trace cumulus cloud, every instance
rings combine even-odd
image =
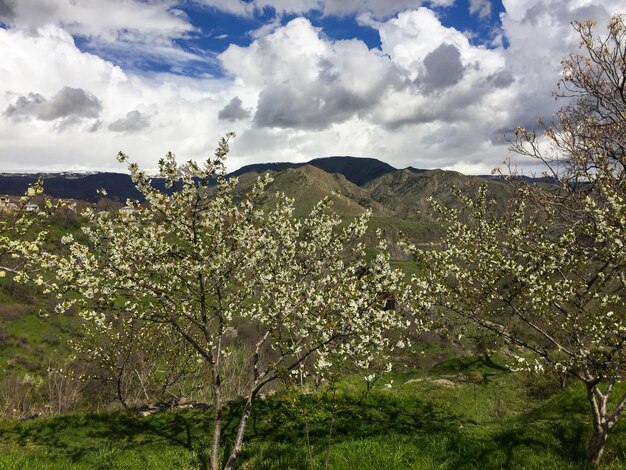
[[[492,86],[496,88],[506,88],[515,82],[515,77],[507,70],[503,70],[488,76],[486,79],[487,86]]]
[[[79,120],[83,118],[97,118],[102,110],[102,105],[100,100],[92,94],[82,89],[78,88],[64,87],[53,96],[48,99],[38,93],[28,93],[28,95],[18,97],[15,103],[8,106],[4,112],[5,116],[15,119],[37,119],[43,121],[53,121],[61,119]]]
[[[150,116],[142,114],[140,111],[134,110],[127,113],[125,117],[119,119],[112,122],[108,127],[109,130],[116,132],[132,133],[137,132],[146,128],[150,125]]]
[[[322,37],[307,19],[298,18],[268,35],[255,41],[248,47],[230,46],[220,57],[226,69],[241,80],[247,86],[258,90],[258,101],[254,122],[257,126],[308,129],[322,129],[334,123],[339,123],[372,108],[389,87],[399,84],[400,79],[394,72],[392,64],[380,52],[368,49],[365,44],[358,40],[331,41]]]
[[[548,99],[561,77],[561,58],[579,50],[579,37],[571,26],[571,22],[592,19],[603,29],[611,15],[623,10],[623,1],[606,0],[600,3],[589,0],[574,1],[550,0],[504,0],[505,13],[501,16],[503,33],[510,44],[505,53],[508,71],[515,79],[515,99],[509,103],[511,118],[500,127],[511,132],[518,124],[531,129],[535,126],[537,118],[550,119],[556,110],[563,103]]]
[[[70,33],[86,37],[99,37],[110,42],[122,39],[139,40],[181,37],[194,30],[184,14],[178,7],[176,0],[160,0],[147,2],[136,0],[111,0],[104,2],[97,0],[86,0],[78,2],[73,0],[0,0],[0,12],[7,9],[11,14],[11,26],[27,27],[32,30],[51,24],[61,25]]]
[[[214,61],[210,54],[200,54],[186,50],[177,45],[176,40],[188,37],[196,32],[186,15],[179,7],[181,2],[174,0],[157,0],[148,2],[140,0],[110,0],[105,2],[98,0],[0,0],[0,21],[12,28],[19,29],[35,34],[40,28],[52,26],[60,27],[67,32],[84,40],[82,48],[114,60],[123,66],[140,65],[150,60],[177,67],[192,62],[197,66],[204,61]]]
[[[242,101],[239,97],[235,97],[217,113],[220,120],[225,120],[233,122],[236,121],[249,118],[251,114],[250,110],[242,108],[244,107]]]
[[[282,85],[276,85],[264,89],[260,94],[258,107],[254,120],[255,124],[264,127],[294,128],[316,130],[326,128],[332,123],[345,121],[361,109],[367,108],[368,102],[366,98],[358,95],[343,87],[332,87],[327,90],[311,90],[310,93],[301,94],[293,87]]]
[[[169,150],[175,151],[183,159],[202,159],[211,154],[218,138],[232,128],[241,133],[241,128],[217,121],[217,111],[235,94],[255,102],[244,90],[238,92],[223,82],[210,78],[188,78],[167,74],[144,76],[125,71],[118,66],[93,54],[80,51],[71,35],[59,27],[49,26],[38,30],[34,35],[17,28],[0,29],[0,50],[4,51],[0,65],[0,114],[13,106],[15,117],[0,115],[0,168],[4,171],[39,171],[92,170],[123,171],[114,158],[118,150],[123,149],[144,167],[153,168],[159,157]],[[69,117],[45,121],[37,117],[53,118],[58,112],[56,96],[64,87],[83,90],[88,98],[91,93],[100,100],[101,109],[97,117]],[[119,110],[140,110],[142,116],[150,117],[150,125],[139,133],[111,131],[107,125],[125,117]],[[22,110],[17,102],[21,96],[27,108]],[[95,115],[93,106],[81,114]],[[28,96],[33,92],[44,98]],[[77,119],[81,125],[70,125]]]
[[[15,16],[14,7],[14,0],[0,0],[0,22],[4,22],[7,23],[13,20]]]
[[[233,147],[257,156],[255,160],[285,158],[285,152],[291,152],[292,159],[304,159],[307,151],[312,155],[336,154],[391,155],[397,165],[410,164],[420,166],[451,166],[461,153],[471,164],[472,159],[501,161],[504,148],[492,144],[489,128],[510,120],[509,101],[513,99],[515,79],[508,68],[504,50],[472,46],[466,36],[453,28],[446,28],[431,10],[422,8],[405,12],[387,21],[373,21],[372,25],[381,34],[382,50],[368,49],[361,41],[332,41],[304,19],[295,20],[256,40],[248,47],[231,46],[220,58],[226,70],[246,89],[255,91],[258,97],[257,108],[253,122],[256,128],[246,130]],[[446,138],[446,132],[454,130],[454,138]],[[421,164],[414,160],[418,147]],[[283,151],[275,142],[282,142]]]
[[[378,29],[381,38],[382,50],[408,86],[397,88],[383,96],[377,106],[370,114],[372,120],[392,131],[411,124],[446,123],[460,123],[469,120],[491,123],[495,119],[499,120],[508,119],[507,102],[512,93],[508,87],[514,82],[503,80],[507,73],[506,58],[502,49],[489,49],[472,45],[466,36],[453,28],[445,27],[434,13],[425,7],[414,11],[405,12],[386,22],[376,22],[372,26]],[[499,77],[500,88],[494,88],[493,83]]]

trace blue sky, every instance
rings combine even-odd
[[[340,14],[325,14],[322,9],[317,8],[296,12],[283,12],[271,6],[254,9],[248,14],[244,15],[222,10],[215,6],[202,4],[198,2],[185,2],[177,7],[186,17],[195,30],[185,37],[175,39],[174,43],[179,47],[189,52],[214,57],[225,51],[232,44],[243,47],[249,46],[254,39],[254,32],[266,25],[275,23],[283,26],[298,17],[307,18],[313,26],[319,28],[328,39],[335,40],[357,39],[362,41],[370,48],[380,48],[381,44],[379,35],[376,29],[361,23],[358,18],[359,13],[351,12]],[[443,25],[466,32],[472,44],[491,47],[494,36],[501,32],[500,14],[505,10],[500,0],[477,2],[477,11],[470,13],[471,0],[458,0],[449,5],[433,7]],[[143,61],[132,54],[127,55],[117,51],[110,51],[105,48],[90,47],[89,41],[79,35],[75,35],[76,44],[83,51],[96,53],[120,65],[131,66],[145,72],[160,72],[171,71],[188,75],[210,74],[216,76],[222,76],[224,71],[218,64],[202,61],[191,63],[182,71],[166,62],[155,60],[147,60]],[[489,5],[481,14],[481,5]],[[416,1],[414,6],[419,7],[422,2]],[[252,5],[251,1],[245,3]]]
[[[210,6],[204,6],[192,3],[182,7],[191,23],[202,31],[199,35],[179,42],[183,47],[198,47],[218,53],[222,52],[231,44],[247,47],[252,41],[251,32],[272,21],[279,19],[282,25],[286,24],[297,16],[303,16],[309,19],[314,26],[321,28],[325,35],[335,40],[358,38],[366,43],[371,48],[380,47],[380,38],[375,29],[359,24],[356,14],[338,15],[325,15],[321,10],[311,10],[298,15],[293,13],[281,15],[272,7],[254,11],[252,16],[243,16],[225,12]],[[461,0],[447,7],[440,7],[435,9],[444,25],[463,31],[468,31],[476,34],[473,42],[489,45],[494,30],[498,30],[501,26],[499,15],[503,10],[501,1],[490,2],[491,8],[486,17],[480,17],[476,14],[469,14],[470,0]]]
[[[626,11],[626,0],[85,0],[0,0],[0,171],[122,170],[113,157],[121,149],[147,169],[170,149],[182,160],[207,158],[220,136],[233,129],[237,134],[228,164],[231,169],[253,162],[304,161],[320,156],[347,155],[376,157],[398,167],[442,168],[484,174],[510,156],[501,136],[521,125],[531,128],[539,117],[550,118],[560,105],[550,96],[560,77],[560,58],[577,50],[578,40],[570,22],[589,19],[599,21],[598,33],[611,15]],[[518,160],[518,164],[533,170],[532,162]]]

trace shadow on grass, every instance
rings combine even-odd
[[[373,443],[386,451],[401,450],[407,456],[397,468],[419,468],[424,458],[438,468],[462,469],[467,468],[583,468],[585,444],[590,432],[584,395],[575,389],[558,394],[527,413],[505,420],[484,424],[477,424],[443,412],[416,395],[395,395],[391,392],[380,391],[358,399],[352,395],[336,394],[276,396],[257,402],[250,419],[242,460],[253,462],[255,468],[306,468],[309,457],[321,464],[331,461],[331,452],[347,452],[342,458],[357,452],[363,442]],[[23,423],[0,424],[0,443],[15,446],[42,446],[56,459],[72,462],[83,462],[89,453],[107,444],[123,449],[150,449],[157,453],[167,447],[199,452],[205,447],[211,431],[211,411],[176,410],[138,419],[127,413],[66,415]],[[620,423],[610,437],[605,461],[618,466],[626,453],[626,425]],[[234,403],[225,411],[223,444],[226,452],[233,441],[243,403]]]
[[[210,424],[210,420],[206,419],[203,413],[183,412],[169,412],[146,418],[138,418],[128,413],[85,413],[59,416],[25,423],[11,423],[0,428],[0,442],[13,442],[22,447],[33,445],[42,446],[58,457],[74,462],[81,462],[87,454],[99,448],[104,444],[110,444],[123,449],[163,445],[193,450],[195,445],[194,436],[199,436],[207,432],[201,428]]]
[[[453,419],[435,411],[431,405],[418,399],[399,401],[382,393],[357,400],[345,396],[329,397],[300,396],[294,402],[282,397],[273,397],[256,403],[251,417],[246,438],[247,443],[272,442],[290,444],[290,448],[302,448],[307,438],[315,445],[325,445],[329,439],[336,443],[389,434],[434,433],[452,433]],[[74,462],[81,462],[88,453],[107,443],[122,449],[161,446],[178,447],[192,451],[199,447],[211,432],[211,410],[204,412],[186,410],[165,412],[145,418],[136,418],[127,413],[67,415],[29,422],[4,425],[0,440],[23,446],[35,445],[44,447],[59,458]],[[225,410],[223,443],[227,451],[234,438],[243,403],[235,403]]]
[[[541,405],[519,416],[495,424],[489,432],[484,434],[476,433],[466,435],[464,439],[450,448],[450,454],[458,456],[456,460],[452,461],[449,468],[478,468],[482,469],[521,468],[582,468],[592,468],[585,462],[586,446],[591,434],[591,420],[583,390],[573,386],[543,401]],[[621,421],[611,432],[602,463],[611,468],[624,468],[624,459],[626,455],[626,422]]]
[[[511,372],[508,368],[495,362],[491,356],[487,355],[483,355],[476,357],[457,357],[443,361],[432,367],[430,372],[436,375],[457,374],[465,374],[473,372],[481,372],[483,384],[487,384],[491,378],[503,374],[510,374]]]
[[[264,468],[281,468],[280,462],[286,463],[283,468],[306,468],[308,450],[324,460],[323,454],[334,446],[387,436],[408,436],[418,434],[455,436],[458,425],[453,418],[434,409],[432,405],[416,397],[400,399],[382,392],[368,395],[359,400],[345,395],[298,396],[290,400],[273,398],[260,402],[252,416],[247,435],[248,445],[243,455],[244,459],[257,457],[256,464],[260,466],[257,454],[267,448],[267,442],[273,443],[271,452],[273,463]]]

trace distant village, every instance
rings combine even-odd
[[[0,196],[0,212],[6,213],[24,211],[22,212],[27,212],[36,213],[40,211],[39,205],[31,202],[24,204],[20,203],[18,199],[13,200],[8,196]]]

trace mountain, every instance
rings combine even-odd
[[[97,190],[104,187],[112,199],[117,199],[123,202],[129,198],[140,199],[141,195],[137,192],[128,175],[117,173],[104,173],[78,174],[72,173],[32,174],[23,175],[17,174],[0,174],[0,194],[13,195],[22,195],[29,185],[35,182],[39,176],[44,176],[46,193],[54,197],[78,199],[93,202],[98,200]],[[288,170],[293,170],[307,166],[317,168],[327,173],[342,175],[347,181],[359,186],[364,184],[378,177],[397,170],[390,165],[374,158],[342,157],[331,157],[317,158],[306,163],[292,163],[288,162],[266,163],[247,165],[229,174],[238,177],[248,174],[260,174],[268,171],[279,173]],[[157,178],[153,178],[154,187],[163,188],[163,182]]]
[[[135,199],[141,199],[141,195],[137,190],[127,174],[103,172],[86,174],[68,173],[38,174],[19,175],[11,174],[0,174],[0,195],[22,195],[29,185],[35,183],[40,176],[44,178],[44,188],[46,193],[52,197],[81,200],[91,202],[95,202],[99,199],[98,190],[104,188],[112,199],[116,199],[123,202],[130,198]],[[160,189],[164,189],[164,182],[159,179],[153,179],[154,186]]]
[[[272,171],[276,172],[281,171],[292,168],[297,168],[306,164],[307,163],[276,162],[274,163],[263,163],[246,165],[235,171],[229,174],[238,177],[247,173],[255,173],[259,174],[264,173],[268,171]]]
[[[310,161],[309,164],[330,173],[338,173],[343,175],[349,181],[360,186],[385,174],[396,171],[396,169],[389,164],[373,158],[345,156],[341,157],[336,156],[334,157],[318,158]]]
[[[293,167],[280,171],[271,171],[273,178],[273,183],[268,187],[269,192],[281,192],[295,199],[295,215],[304,215],[310,211],[316,203],[326,197],[333,197],[333,209],[342,215],[349,216],[359,215],[368,209],[372,210],[373,215],[384,217],[393,217],[393,212],[377,202],[372,200],[369,191],[351,182],[342,173],[330,173],[310,164],[306,164],[301,166]],[[254,183],[258,176],[256,172],[249,172],[241,175],[239,181],[242,191],[247,191]]]
[[[318,168],[328,173],[337,173],[342,175],[349,181],[360,186],[385,174],[397,170],[390,165],[377,159],[365,157],[335,156],[327,157],[317,158],[305,163],[298,163],[282,162],[255,164],[247,165],[232,173],[233,176],[239,176],[249,172],[260,173],[271,171],[277,172],[289,169],[299,168],[308,165]]]
[[[441,234],[442,228],[431,214],[432,209],[428,199],[432,197],[443,205],[454,207],[460,205],[451,187],[456,187],[467,193],[482,184],[487,184],[489,198],[498,202],[501,208],[511,193],[511,184],[503,178],[468,176],[453,171],[435,170],[423,170],[410,167],[400,170],[374,159],[363,159],[352,157],[327,157],[313,160],[309,163],[272,163],[249,165],[230,174],[239,178],[236,190],[243,194],[250,190],[261,173],[271,172],[273,180],[267,191],[266,204],[271,205],[276,193],[281,192],[295,199],[295,216],[304,216],[323,198],[332,197],[334,211],[348,218],[358,215],[369,209],[372,213],[370,223],[371,229],[380,229],[391,246],[396,246],[402,233],[415,241],[425,242],[436,240]],[[113,173],[97,173],[93,174],[53,174],[43,175],[45,192],[54,197],[76,199],[91,202],[98,201],[97,189],[106,188],[109,198],[124,203],[127,198],[140,199],[140,195],[134,187],[128,175]],[[15,196],[23,194],[28,184],[35,182],[39,175],[20,175],[0,174],[0,195],[6,194]],[[163,189],[163,180],[155,178],[152,184],[159,189]],[[402,258],[405,254],[398,248],[397,259]]]
[[[422,170],[410,167],[400,171],[383,162],[372,158],[340,157],[315,158],[308,163],[270,163],[249,165],[230,174],[239,177],[239,191],[248,191],[261,173],[270,172],[275,180],[269,188],[270,192],[282,192],[295,199],[297,216],[305,214],[322,198],[334,195],[334,209],[342,215],[355,216],[370,208],[373,218],[412,221],[428,223],[433,220],[428,214],[430,206],[427,198],[432,197],[445,205],[456,205],[451,187],[467,188],[486,183],[488,187],[489,197],[499,201],[505,200],[510,191],[509,183],[502,178],[467,176],[457,172],[440,170]],[[105,188],[110,198],[124,203],[128,198],[141,199],[128,175],[116,173],[70,174],[43,174],[46,193],[54,197],[75,199],[93,202],[99,200],[98,189]],[[28,185],[36,181],[39,175],[0,174],[0,195],[22,195]],[[155,177],[152,184],[159,189],[163,189],[163,181]]]
[[[15,195],[20,195],[24,193],[27,187],[37,181],[41,175],[44,179],[44,186],[46,194],[54,197],[78,199],[93,202],[99,198],[97,192],[99,188],[106,188],[109,193],[122,200],[129,198],[138,198],[139,194],[128,175],[113,173],[97,173],[84,175],[78,174],[42,174],[22,175],[0,174],[0,194]]]
[[[428,200],[431,197],[445,206],[452,206],[459,205],[451,187],[457,187],[466,192],[472,188],[487,183],[487,197],[499,201],[504,201],[511,193],[510,186],[504,181],[487,179],[477,176],[467,176],[457,172],[441,170],[420,170],[409,167],[409,168],[388,173],[363,185],[363,188],[369,192],[373,201],[377,202],[393,211],[394,217],[405,220],[416,220],[429,221],[433,219],[428,215],[430,208],[430,204]]]

